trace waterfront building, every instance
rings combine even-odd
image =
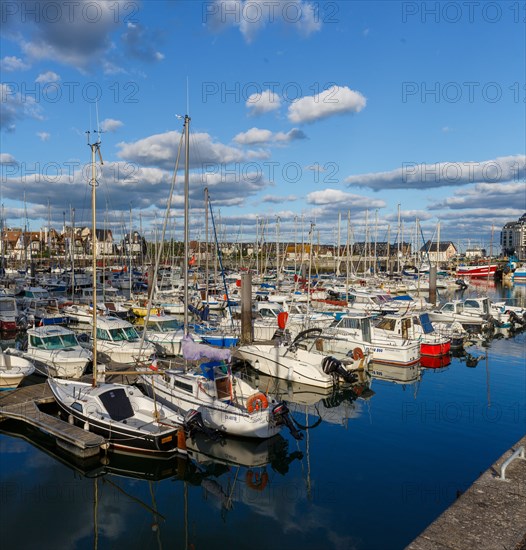
[[[521,261],[526,260],[526,212],[516,222],[509,222],[504,225],[501,232],[501,240],[502,254],[505,256],[516,256]]]
[[[419,250],[424,260],[427,260],[432,263],[447,262],[457,255],[458,251],[454,244],[450,241],[446,241],[438,243],[436,242],[427,241],[425,245]]]

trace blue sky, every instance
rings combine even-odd
[[[101,128],[104,164],[98,178],[98,219],[110,225],[118,237],[131,224],[150,238],[164,217],[182,124],[178,116],[189,112],[191,119],[190,188],[191,238],[204,235],[203,188],[207,188],[225,240],[252,239],[258,223],[273,240],[278,226],[282,242],[305,235],[313,223],[320,242],[335,242],[340,215],[342,244],[346,240],[349,211],[353,239],[364,239],[366,217],[371,238],[397,237],[399,204],[405,240],[410,240],[418,218],[425,238],[432,238],[440,221],[441,239],[451,239],[460,247],[490,245],[493,226],[495,251],[502,225],[521,216],[526,209],[525,2],[310,2],[302,0],[190,1],[78,1],[2,2],[1,69],[1,196],[5,224],[38,230],[49,223],[59,229],[75,208],[75,225],[91,225],[90,194],[85,166],[91,158],[84,131]],[[176,238],[182,237],[182,172],[178,173],[169,231]]]

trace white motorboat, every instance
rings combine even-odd
[[[483,328],[489,325],[488,321],[492,318],[490,314],[488,298],[486,302],[481,304],[475,300],[453,300],[444,304],[440,309],[429,311],[429,317],[432,322],[452,323],[457,322],[463,325],[476,326]],[[469,303],[466,308],[465,302]]]
[[[49,325],[51,326],[34,327],[27,330],[27,351],[8,349],[10,353],[17,354],[35,363],[36,370],[42,374],[59,378],[78,379],[83,375],[92,358],[92,352],[80,345],[75,333],[70,329],[57,325]]]
[[[175,315],[150,315],[147,322],[144,318],[143,322],[147,325],[143,329],[146,341],[154,345],[159,355],[166,356],[182,356],[181,342],[184,336],[184,331],[182,327],[181,322]]]
[[[355,357],[347,356],[341,361],[330,355],[322,353],[318,350],[324,347],[325,339],[320,338],[321,329],[314,328],[302,332],[291,342],[276,340],[267,344],[258,343],[239,346],[235,352],[235,357],[247,362],[256,370],[265,374],[290,381],[329,389],[340,382],[353,382],[357,379],[352,371],[363,367],[370,358],[358,350]],[[309,346],[305,346],[305,339],[316,336],[315,341]]]
[[[148,342],[142,341],[133,325],[125,320],[111,316],[98,316],[96,324],[97,347],[97,351],[102,354],[115,363],[128,364],[147,361],[150,357],[156,353],[155,346]]]
[[[11,390],[17,388],[21,382],[25,377],[30,375],[34,372],[35,368],[34,364],[25,358],[14,355],[3,353],[0,353],[0,390]]]
[[[362,354],[367,354],[371,356],[372,361],[377,362],[402,365],[411,365],[417,363],[420,358],[420,342],[376,336],[371,326],[371,317],[363,314],[346,314],[339,319],[335,320],[331,326],[323,331],[323,351],[331,354],[340,359],[345,359],[354,354],[358,348]]]

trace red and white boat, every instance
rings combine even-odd
[[[461,266],[457,267],[456,276],[459,277],[466,277],[477,278],[490,277],[494,276],[497,266],[496,264],[491,264],[489,265]]]
[[[376,323],[374,327],[374,333],[380,336],[393,339],[400,339],[406,341],[416,341],[420,343],[420,351],[421,357],[426,356],[435,357],[449,354],[451,345],[451,340],[447,337],[439,334],[435,331],[427,313],[421,313],[420,315],[414,314],[397,315],[395,314],[382,316]]]
[[[14,331],[17,329],[16,320],[18,314],[16,301],[14,297],[4,296],[0,296],[0,331]]]

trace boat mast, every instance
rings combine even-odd
[[[70,250],[71,268],[71,298],[74,302],[75,286],[75,264],[74,260],[75,250],[75,209],[70,207],[71,234]]]
[[[205,221],[205,300],[208,304],[209,288],[209,255],[208,253],[209,249],[209,245],[208,206],[209,199],[208,198],[208,187],[205,187],[204,191]]]
[[[185,161],[184,184],[184,266],[184,335],[188,336],[188,267],[189,245],[189,171],[189,131],[190,117],[186,114],[184,118],[185,142]]]
[[[397,214],[397,225],[398,229],[397,230],[397,273],[400,273],[400,240],[401,236],[400,223],[401,223],[400,218],[400,202],[397,206],[398,213]]]
[[[101,145],[100,135],[97,130],[97,141],[90,144],[90,131],[87,131],[88,145],[91,150],[91,177],[90,184],[92,188],[91,198],[92,218],[92,289],[93,297],[92,320],[93,358],[93,375],[92,386],[95,387],[97,383],[97,318],[96,295],[96,254],[97,246],[96,223],[96,188],[98,184],[96,180],[96,173],[95,156],[97,152],[102,166],[103,162],[100,150],[100,143]]]
[[[128,241],[129,249],[129,289],[130,287],[129,293],[129,297],[131,301],[132,295],[132,210],[131,201],[130,203],[130,218],[129,239],[129,243]]]

